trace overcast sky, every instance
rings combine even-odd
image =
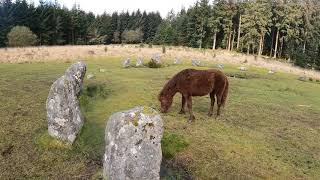
[[[162,17],[166,17],[167,13],[172,9],[176,12],[180,11],[182,7],[188,8],[190,6],[194,4],[198,0],[58,0],[59,4],[64,5],[70,9],[75,3],[80,4],[80,8],[88,12],[89,10],[95,14],[101,14],[105,11],[109,13],[116,11],[120,12],[128,10],[131,12],[140,9],[141,11],[145,10],[149,12],[152,11],[159,11]],[[28,1],[33,2],[37,5],[39,2],[39,0],[30,0]],[[55,0],[48,0],[51,1]]]

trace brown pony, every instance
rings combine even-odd
[[[181,93],[182,97],[182,105],[181,109],[180,114],[185,114],[185,106],[186,102],[190,115],[189,122],[195,119],[192,109],[192,96],[203,96],[209,94],[211,99],[211,104],[208,116],[212,116],[216,95],[218,108],[217,111],[217,116],[221,115],[220,114],[220,107],[225,105],[226,100],[228,93],[228,87],[229,85],[227,77],[221,71],[212,69],[213,70],[205,70],[185,69],[178,73],[172,78],[169,80],[160,93],[158,98],[161,103],[161,112],[166,113],[172,104],[173,98],[176,93]]]

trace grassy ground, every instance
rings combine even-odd
[[[168,114],[162,115],[165,127],[165,134],[163,142],[163,153],[167,161],[175,167],[185,170],[196,179],[255,179],[259,178],[274,179],[320,179],[320,84],[316,82],[302,82],[297,80],[297,76],[279,73],[272,75],[267,75],[267,70],[252,68],[246,73],[240,72],[232,65],[227,65],[224,71],[230,75],[243,78],[230,78],[230,94],[223,115],[217,119],[206,117],[209,106],[209,97],[194,98],[194,110],[196,117],[196,122],[191,125],[187,123],[188,115],[179,115],[180,103],[180,95],[176,95],[173,106]],[[95,73],[95,78],[91,80],[85,79],[82,95],[80,99],[86,120],[83,130],[72,147],[50,138],[46,131],[47,125],[46,118],[45,103],[51,84],[62,75],[70,63],[58,63],[0,64],[0,179],[26,178],[77,179],[96,179],[101,177],[102,166],[101,161],[104,148],[104,129],[108,118],[112,113],[141,105],[159,108],[157,95],[164,84],[173,74],[185,68],[190,67],[190,63],[158,69],[140,68],[123,69],[119,58],[102,58],[87,60],[88,68],[87,73]],[[198,69],[204,69],[216,66],[207,62],[206,66]],[[100,68],[106,69],[103,73],[99,72]]]

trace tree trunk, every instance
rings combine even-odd
[[[237,50],[239,50],[240,46],[240,40],[241,26],[241,16],[240,14],[239,21],[238,33],[237,44]]]
[[[40,46],[42,46],[42,33],[40,33],[40,37],[39,38],[40,42]]]
[[[213,38],[213,50],[215,50],[216,46],[216,38],[217,34],[215,30]]]
[[[277,28],[276,40],[274,41],[276,41],[275,46],[273,59],[274,58],[278,57],[277,56],[278,40],[279,36],[279,31]]]
[[[272,40],[271,43],[270,53],[270,57],[272,57],[273,53],[273,49],[274,37],[274,31],[271,31]]]
[[[261,35],[260,38],[259,47],[258,52],[258,56],[260,56],[262,51],[262,45],[263,39],[263,35]]]
[[[200,28],[201,35],[200,40],[199,49],[202,49],[203,33],[203,28],[204,30],[203,23],[201,23],[201,30]]]
[[[233,31],[232,41],[231,46],[231,51],[233,51],[234,44],[235,38],[235,28]]]
[[[280,41],[281,41],[281,43],[279,55],[281,58],[282,54],[284,41],[284,37],[282,37]]]
[[[265,38],[265,33],[262,37],[262,46],[261,51],[262,49],[261,54],[261,56],[264,50],[264,46]]]
[[[307,36],[307,32],[306,31],[305,35],[303,49],[303,53],[305,53],[306,47]]]
[[[251,54],[250,53],[250,45],[248,43],[247,50],[247,55]]]
[[[232,32],[230,31],[228,39],[228,50],[229,52],[231,48],[231,44]]]

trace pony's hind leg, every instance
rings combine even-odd
[[[214,105],[215,101],[215,92],[214,91],[210,93],[211,104],[210,107],[208,114],[208,115],[210,118],[213,114]]]
[[[185,107],[186,103],[186,99],[182,94],[182,102],[181,109],[179,113],[180,114],[185,114]]]
[[[222,103],[222,100],[223,92],[219,92],[217,95],[217,107],[218,105],[217,112],[217,116],[220,116],[220,111]]]
[[[192,105],[192,98],[193,97],[189,96],[185,99],[187,100],[187,104],[190,116],[189,119],[189,123],[191,123],[195,118],[194,114],[193,116]]]

